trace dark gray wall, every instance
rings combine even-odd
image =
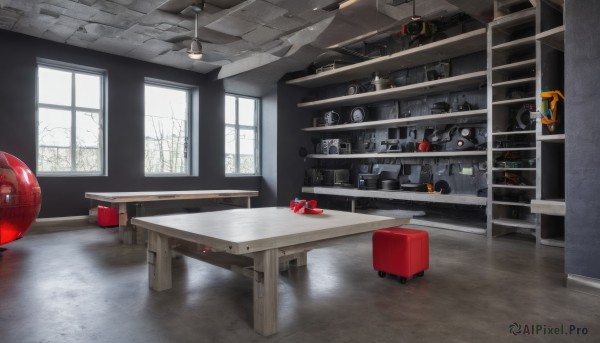
[[[600,107],[600,98],[597,94],[597,86],[600,72],[600,28],[597,24],[600,2],[593,0],[580,0],[576,1],[566,1],[565,11],[566,15],[565,22],[566,31],[565,40],[565,89],[566,93],[565,112],[568,118],[565,122],[566,143],[565,148],[566,182],[566,216],[565,220],[566,240],[566,273],[596,278],[600,279],[600,215],[598,197],[600,193],[599,169],[600,165],[600,151],[597,138],[600,131],[600,119],[597,114]]]
[[[277,100],[277,90],[274,86],[267,94],[262,97],[262,123],[261,140],[262,146],[261,153],[262,167],[261,169],[263,180],[261,191],[261,206],[275,206],[277,202],[277,154],[278,146],[277,142],[278,136],[277,127],[278,123]]]
[[[277,129],[278,134],[277,147],[277,206],[288,206],[290,200],[296,197],[302,198],[301,189],[303,183],[305,171],[310,165],[310,160],[300,157],[299,152],[300,148],[304,147],[310,154],[313,150],[309,135],[305,132],[301,131],[302,128],[309,127],[312,118],[306,110],[300,109],[296,105],[309,93],[305,89],[293,86],[289,86],[280,81],[277,88],[277,110],[278,114]]]
[[[262,172],[263,180],[260,206],[288,206],[290,200],[300,196],[304,178],[304,172],[308,167],[309,161],[300,157],[299,149],[304,146],[310,153],[312,148],[309,135],[300,130],[311,125],[309,113],[297,107],[297,103],[301,102],[302,97],[306,96],[307,90],[297,87],[287,86],[284,82],[280,82],[269,92],[262,97],[263,120],[262,125]]]
[[[261,190],[261,177],[243,177],[225,178],[224,173],[224,94],[222,81],[215,81],[214,75],[204,75],[79,48],[0,30],[0,44],[2,51],[0,55],[0,149],[19,157],[35,172],[36,161],[35,132],[36,69],[38,57],[103,69],[107,71],[108,79],[108,177],[37,177],[44,195],[40,217],[55,217],[87,214],[88,202],[83,198],[86,191],[129,191],[152,190],[215,189],[223,188]],[[199,177],[144,177],[143,167],[144,163],[144,81],[146,77],[198,86],[200,91],[199,106],[200,110],[199,135]]]

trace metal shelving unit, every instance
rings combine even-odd
[[[531,199],[531,212],[539,216],[540,225],[537,237],[540,244],[558,247],[564,247],[565,186],[565,160],[564,156],[565,148],[564,122],[568,119],[569,113],[564,113],[562,99],[558,107],[558,113],[560,122],[554,132],[550,132],[545,125],[538,125],[536,132],[536,145],[538,149],[539,163],[537,164],[536,181],[539,186],[536,192],[535,199]],[[536,87],[538,94],[544,89],[565,91],[564,76],[564,2],[560,0],[538,0],[537,13],[538,20],[537,24],[536,45],[538,59],[537,64],[539,75]],[[538,102],[538,109],[541,105],[541,98]]]
[[[494,0],[495,20],[488,25],[488,161],[490,171],[488,182],[488,201],[490,205],[487,210],[488,224],[487,230],[489,236],[497,236],[515,232],[532,235],[538,230],[538,218],[531,214],[529,199],[534,198],[537,187],[535,180],[536,168],[529,161],[535,160],[537,152],[535,137],[536,133],[535,127],[521,127],[529,123],[529,118],[518,118],[524,105],[534,106],[536,100],[535,91],[537,76],[535,70],[537,65],[535,25],[536,21],[536,10],[529,1],[515,0]],[[512,167],[498,167],[496,161],[516,161]],[[514,7],[519,9],[513,12]]]
[[[346,82],[370,78],[374,72],[385,74],[467,55],[485,50],[487,36],[486,28],[482,28],[386,56],[287,81],[287,84],[311,88],[317,88],[327,86],[337,87]],[[317,110],[360,105],[361,106],[388,101],[410,100],[428,95],[436,96],[449,93],[477,91],[486,82],[487,71],[466,68],[463,73],[454,70],[458,75],[396,87],[356,94],[330,97],[313,101],[300,102],[297,106],[304,109]],[[325,134],[372,129],[387,129],[394,130],[398,128],[455,125],[486,125],[488,109],[484,108],[458,112],[435,114],[425,114],[401,118],[373,120],[364,122],[302,128],[302,131],[314,134]],[[487,198],[476,196],[477,188],[472,189],[473,194],[463,194],[457,193],[445,194],[421,192],[370,190],[360,190],[351,188],[315,186],[301,188],[304,193],[344,197],[401,200],[435,204],[454,204],[472,206],[487,206]],[[469,150],[471,151],[451,151],[370,153],[336,154],[308,154],[306,158],[324,160],[318,163],[343,164],[342,160],[355,159],[403,159],[409,163],[431,159],[445,158],[463,163],[481,160],[487,155],[487,151]],[[485,233],[485,228],[469,228],[468,232]],[[449,229],[457,229],[456,225],[437,224]],[[325,160],[336,160],[341,162],[331,162]],[[486,96],[481,91],[479,97]]]

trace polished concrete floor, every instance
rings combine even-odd
[[[158,293],[148,289],[145,249],[141,246],[125,246],[117,243],[114,229],[87,227],[75,230],[31,235],[8,245],[0,261],[0,342],[270,342],[568,342],[600,342],[600,298],[566,290],[562,248],[537,247],[530,242],[500,238],[489,241],[478,235],[430,229],[431,267],[425,276],[401,285],[394,277],[380,278],[372,271],[370,233],[332,241],[332,246],[311,250],[307,267],[295,268],[281,273],[279,284],[279,333],[267,339],[252,331],[252,280],[229,271],[186,258],[174,260],[173,289]],[[574,326],[587,329],[587,335],[533,335],[515,338],[508,329],[515,322],[525,331],[525,325]]]

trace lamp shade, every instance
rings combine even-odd
[[[201,59],[202,55],[202,47],[201,43],[197,37],[193,38],[191,43],[190,48],[187,52],[189,57],[192,59],[198,60]]]

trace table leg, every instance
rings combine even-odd
[[[127,203],[119,203],[119,239],[122,243],[130,245],[136,243],[136,230],[129,222],[129,215],[127,209]]]
[[[253,283],[254,311],[254,330],[264,336],[269,336],[277,332],[278,322],[277,306],[278,300],[277,287],[279,274],[278,267],[278,255],[277,250],[273,249],[254,253],[254,279]]]
[[[143,228],[139,227],[135,227],[134,230],[135,237],[135,241],[138,245],[142,245],[146,244],[147,240],[147,230]],[[144,203],[136,203],[136,217],[142,217],[146,216],[146,213]]]
[[[148,265],[149,287],[156,291],[161,291],[169,289],[172,287],[171,247],[168,237],[157,233],[153,231],[148,231],[148,238],[147,259]]]
[[[302,252],[295,254],[295,259],[291,261],[296,267],[306,266],[307,264],[307,251],[303,251],[305,252]]]
[[[355,213],[356,205],[356,199],[354,198],[352,199],[351,200],[351,212],[354,213]]]
[[[247,197],[247,208],[251,208],[251,197]]]

